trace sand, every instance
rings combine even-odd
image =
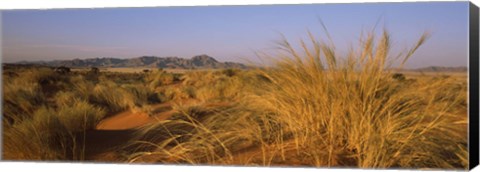
[[[152,115],[148,115],[147,113],[133,110],[128,110],[111,116],[103,120],[97,125],[96,129],[88,130],[85,132],[80,132],[76,134],[76,141],[78,146],[77,151],[84,153],[84,159],[88,161],[103,162],[119,162],[124,161],[127,157],[123,157],[116,152],[119,148],[126,146],[129,141],[135,137],[135,133],[139,127],[146,125],[150,123],[168,119],[174,113],[170,103],[152,105]]]
[[[164,104],[160,104],[152,106],[153,111],[153,115],[148,115],[147,113],[138,111],[130,110],[117,114],[103,120],[97,125],[96,130],[118,130],[133,129],[150,123],[168,119],[173,113],[171,106],[168,102]]]

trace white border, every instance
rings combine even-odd
[[[385,0],[381,1],[377,0],[225,0],[221,1],[207,0],[200,1],[196,0],[159,1],[159,0],[0,0],[0,10],[25,9],[36,9],[81,8],[94,8],[117,7],[148,7],[171,6],[196,6],[219,5],[249,5],[272,4],[299,4],[322,3],[351,3],[374,2],[418,2],[427,0]],[[75,163],[60,163],[14,162],[0,162],[0,168],[3,171],[46,171],[50,172],[55,171],[77,171],[81,172],[90,171],[112,171],[116,172],[131,171],[139,171],[143,172],[158,171],[189,171],[193,170],[198,171],[233,171],[231,172],[240,171],[263,172],[268,171],[275,172],[298,171],[304,172],[315,171],[388,171],[387,170],[375,170],[352,169],[337,169],[297,168],[271,168],[249,167],[237,167],[199,166],[182,166],[160,165],[133,165],[111,164],[95,164],[89,163],[85,164]],[[480,0],[472,0],[472,2],[478,6],[480,5]],[[479,166],[472,171],[480,171]],[[409,171],[407,170],[394,170],[388,170],[389,171]],[[435,0],[436,2],[449,0]]]

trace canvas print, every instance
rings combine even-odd
[[[469,2],[420,2],[416,3],[370,3],[222,6],[29,10],[2,10],[2,160],[7,161],[120,163],[125,164],[155,164],[331,168],[468,169],[468,40]]]

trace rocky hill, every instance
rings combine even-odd
[[[41,61],[32,62],[26,61],[19,62],[16,64],[32,64],[50,66],[80,67],[152,67],[159,68],[182,69],[207,69],[236,68],[248,68],[244,64],[232,62],[220,62],[213,58],[207,55],[199,55],[188,59],[176,57],[167,57],[145,56],[138,57],[125,59],[108,57],[98,58],[83,59],[65,60]]]
[[[467,72],[468,70],[468,68],[464,66],[458,67],[453,67],[435,66],[429,66],[431,67],[427,67],[414,69],[411,71],[424,72]]]
[[[461,73],[468,72],[468,67],[464,66],[453,67],[441,66],[427,66],[429,67],[413,68],[402,68],[404,69],[396,68],[390,68],[393,70],[399,72],[448,72]]]

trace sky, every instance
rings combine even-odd
[[[256,53],[270,53],[276,51],[276,42],[282,39],[282,33],[291,43],[297,43],[302,38],[307,38],[308,30],[320,39],[326,39],[326,35],[319,21],[320,18],[326,26],[339,52],[347,51],[350,46],[357,47],[361,32],[370,30],[378,24],[376,30],[386,29],[391,35],[394,54],[412,46],[424,31],[430,31],[431,37],[407,62],[406,67],[413,68],[432,66],[467,66],[468,56],[468,2],[419,2],[415,3],[374,3],[328,4],[275,5],[239,6],[178,7],[120,8],[70,9],[30,10],[1,10],[1,32],[2,62],[8,62],[49,60],[106,57],[131,58],[147,55],[164,57],[171,56],[190,58],[196,55],[206,54],[220,61],[244,62],[258,59]]]

